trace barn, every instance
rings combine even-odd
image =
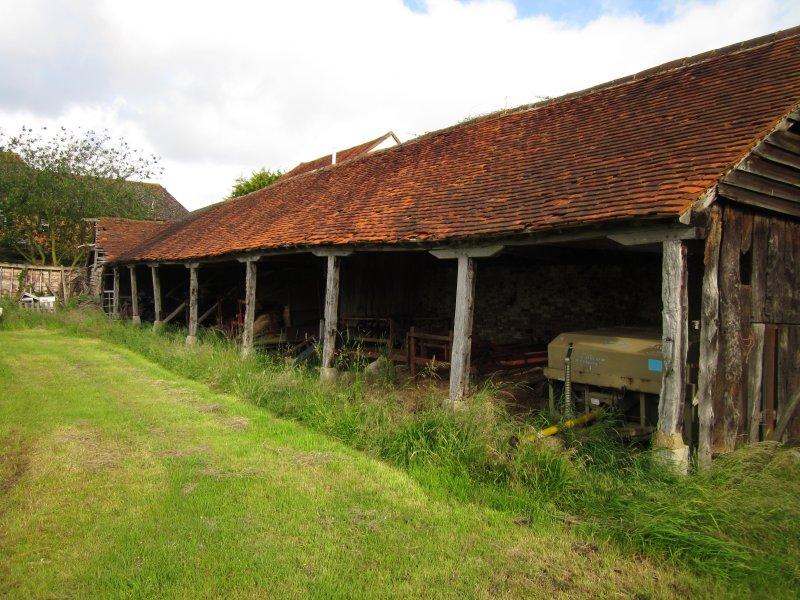
[[[191,345],[200,326],[213,325],[240,337],[244,355],[253,351],[256,329],[263,345],[322,340],[322,378],[335,378],[338,348],[348,340],[416,369],[435,358],[449,373],[449,401],[456,405],[468,398],[471,382],[483,371],[510,365],[546,365],[549,343],[563,332],[619,328],[655,331],[659,358],[651,363],[658,392],[652,415],[654,445],[684,461],[688,444],[696,445],[701,463],[751,441],[800,437],[797,398],[800,376],[800,27],[673,62],[569,95],[483,116],[395,145],[361,153],[283,177],[267,188],[196,211],[180,221],[152,227],[99,220],[115,282],[112,312],[155,322],[185,322]]]

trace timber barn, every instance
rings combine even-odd
[[[179,221],[155,225],[100,219],[98,242],[115,277],[112,313],[155,322],[175,321],[188,327],[187,343],[194,343],[198,327],[214,326],[240,338],[244,355],[258,345],[297,344],[320,339],[322,377],[334,377],[340,350],[353,340],[415,371],[435,358],[449,375],[449,400],[463,402],[477,376],[512,366],[554,367],[552,342],[564,332],[655,331],[656,358],[647,359],[655,392],[651,408],[641,407],[642,425],[649,421],[656,446],[679,453],[696,444],[701,462],[751,441],[800,437],[797,403],[800,374],[800,27],[667,64],[570,95],[481,117],[402,143],[332,157],[317,168],[305,166],[264,189],[193,212]],[[580,363],[578,345],[567,383],[603,363]]]

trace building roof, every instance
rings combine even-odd
[[[141,191],[141,201],[147,204],[148,208],[152,211],[152,218],[158,220],[176,220],[181,219],[187,216],[189,212],[169,191],[160,184],[156,183],[132,181],[128,183],[135,189]]]
[[[205,209],[171,226],[123,257],[123,261],[195,259],[256,250],[339,245],[376,245],[421,242],[444,244],[470,240],[529,235],[550,229],[651,218],[676,218],[690,207],[800,103],[800,28],[796,28],[671,63],[593,88],[537,104],[492,114],[417,138],[389,149],[371,153],[311,172],[284,177],[265,189]]]
[[[377,138],[347,149],[336,152],[336,163],[339,164],[349,160],[368,153],[390,139],[399,145],[399,141],[393,132],[390,131]],[[289,177],[314,171],[329,166],[333,165],[333,155],[329,154],[310,161],[301,163],[286,173],[285,176]]]
[[[151,238],[168,227],[170,223],[165,221],[137,220],[113,217],[104,217],[96,220],[96,229],[95,246],[105,252],[107,262],[116,261],[121,255],[134,249],[144,241]]]

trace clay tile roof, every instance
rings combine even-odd
[[[368,153],[375,148],[390,138],[399,143],[394,133],[390,131],[377,138],[344,150],[337,151],[337,165],[346,161]],[[332,165],[332,155],[329,154],[310,161],[301,163],[286,173],[285,176],[289,177],[310,172]]]
[[[158,183],[132,181],[128,184],[140,192],[141,202],[146,203],[148,208],[152,209],[152,213],[153,219],[160,220],[176,220],[185,217],[189,212],[168,190]]]
[[[96,237],[95,242],[97,247],[105,252],[107,261],[112,262],[118,259],[122,254],[132,251],[145,241],[151,239],[158,233],[166,229],[171,223],[163,221],[139,220],[111,217],[98,218],[96,224]]]
[[[328,245],[387,244],[418,242],[445,243],[460,240],[522,235],[549,229],[654,217],[675,218],[690,206],[800,102],[800,27],[672,63],[614,82],[538,104],[497,113],[417,138],[387,150],[363,155],[337,165],[281,179],[265,189],[211,207],[176,224],[126,256],[124,260],[184,260],[252,250]]]

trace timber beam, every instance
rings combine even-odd
[[[352,249],[340,248],[319,248],[313,250],[312,253],[314,256],[321,257],[346,257],[352,255],[354,251]]]
[[[118,318],[120,313],[120,275],[118,267],[113,267],[113,283],[112,314],[112,318]]]
[[[497,245],[446,248],[430,250],[430,253],[437,258],[442,259],[457,259],[462,257],[477,258],[493,257],[500,253],[504,249],[503,245],[495,244]]]
[[[688,332],[688,275],[687,246],[683,240],[672,240],[663,242],[662,274],[662,350],[663,354],[662,383],[658,408],[658,421],[653,444],[659,455],[680,472],[687,473],[689,464],[689,452],[682,436],[684,407],[686,399]]]
[[[470,379],[472,333],[475,295],[475,264],[473,256],[462,255],[457,258],[458,263],[457,270],[456,301],[454,320],[453,344],[451,355],[450,383],[449,398],[451,403],[455,404],[463,402],[469,391]]]
[[[450,368],[449,403],[454,407],[458,406],[467,398],[470,388],[471,355],[475,294],[475,259],[497,256],[503,249],[503,245],[495,245],[466,248],[452,248],[430,251],[436,258],[457,260],[456,300],[454,316],[454,324]]]
[[[189,289],[189,310],[188,333],[186,340],[186,345],[194,345],[196,341],[198,322],[198,296],[199,290],[198,275],[199,263],[188,263],[186,266],[189,271],[190,276]]]
[[[173,319],[182,311],[185,309],[187,302],[183,301],[168,315],[164,319],[162,323],[165,324],[169,323]]]
[[[244,358],[252,354],[254,345],[254,327],[256,304],[257,262],[257,258],[245,262],[246,275],[245,288],[245,313],[242,333],[241,348],[241,353]]]
[[[152,280],[153,293],[154,311],[154,318],[153,329],[156,330],[162,325],[162,301],[159,269],[158,265],[150,265]]]
[[[327,259],[326,292],[325,298],[322,361],[320,377],[324,382],[336,379],[337,373],[334,363],[338,325],[339,286],[340,280],[341,254],[326,254]]]
[[[709,220],[709,231],[705,246],[701,307],[701,334],[699,352],[699,369],[697,399],[699,428],[698,451],[698,461],[701,468],[709,467],[712,457],[712,432],[715,417],[713,407],[715,392],[719,385],[717,369],[720,353],[720,302],[719,285],[720,247],[722,236],[721,211],[717,205],[710,209]]]
[[[136,269],[136,265],[131,265],[128,267],[130,274],[131,300],[132,312],[132,323],[135,325],[141,325],[141,319],[139,311],[138,294],[138,286]]]
[[[645,228],[616,233],[606,236],[611,240],[625,246],[632,246],[659,243],[665,243],[669,241],[681,240],[702,239],[705,234],[704,228],[694,227],[661,227],[659,228]]]

